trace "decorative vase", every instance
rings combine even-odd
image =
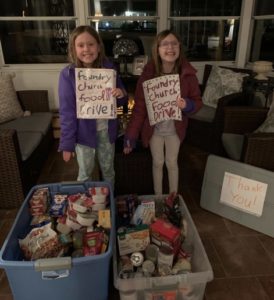
[[[128,76],[128,67],[127,65],[128,63],[134,55],[138,54],[139,50],[137,45],[135,41],[130,39],[124,38],[120,38],[114,43],[113,50],[114,57],[119,58],[120,62],[120,65],[122,62],[123,66],[123,76]]]
[[[255,79],[260,80],[267,80],[267,74],[272,71],[272,62],[268,61],[255,61],[253,65],[253,71],[257,73],[257,76],[256,74]]]

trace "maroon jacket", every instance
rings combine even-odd
[[[125,133],[125,142],[128,141],[133,148],[141,132],[141,139],[144,147],[148,147],[150,139],[153,134],[154,126],[150,126],[146,106],[143,89],[143,82],[150,79],[155,78],[155,67],[152,61],[145,66],[144,70],[137,83],[134,100],[135,102],[132,115]],[[186,100],[187,104],[186,108],[182,110],[182,120],[180,121],[174,120],[176,131],[182,143],[185,137],[188,120],[187,115],[198,111],[202,105],[201,93],[200,92],[198,80],[196,76],[196,71],[187,60],[183,60],[181,67],[180,80],[181,97],[182,97]]]

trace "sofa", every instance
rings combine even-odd
[[[270,171],[274,171],[274,158],[273,154],[274,150],[274,103],[273,101],[269,109],[265,107],[228,107],[225,109],[224,130],[222,137],[223,145],[228,157],[233,160],[240,161],[246,164],[255,166],[259,168],[265,169]]]
[[[0,167],[0,208],[15,208],[20,206],[32,186],[36,184],[39,175],[43,165],[48,156],[50,150],[53,143],[53,132],[51,124],[52,120],[52,114],[49,110],[48,92],[45,90],[33,90],[17,91],[7,92],[9,83],[3,84],[0,77]],[[10,107],[5,107],[5,103],[7,96],[9,99],[8,106],[13,106],[12,111],[14,112],[10,113]],[[10,91],[14,87],[10,85]]]
[[[230,106],[236,106],[249,105],[251,101],[251,96],[243,87],[246,79],[252,75],[252,70],[232,67],[217,66],[206,64],[204,70],[203,80],[200,87],[201,89],[203,104],[202,108],[196,113],[191,115],[189,118],[188,128],[186,138],[187,142],[204,150],[204,151],[218,155],[225,155],[221,139],[223,130],[224,112],[225,107]]]

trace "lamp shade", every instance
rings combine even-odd
[[[267,74],[272,71],[272,62],[268,61],[255,61],[253,65],[253,71],[257,73],[257,76],[256,74],[255,79],[262,80],[267,80]]]
[[[138,54],[139,50],[138,46],[137,46],[136,42],[130,39],[123,38],[119,38],[114,44],[113,49],[113,53],[115,57],[124,56],[132,56]]]

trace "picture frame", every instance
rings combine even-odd
[[[146,55],[138,55],[140,56],[135,56],[133,61],[132,72],[133,75],[141,75],[142,72],[144,67],[148,61],[148,56]]]

